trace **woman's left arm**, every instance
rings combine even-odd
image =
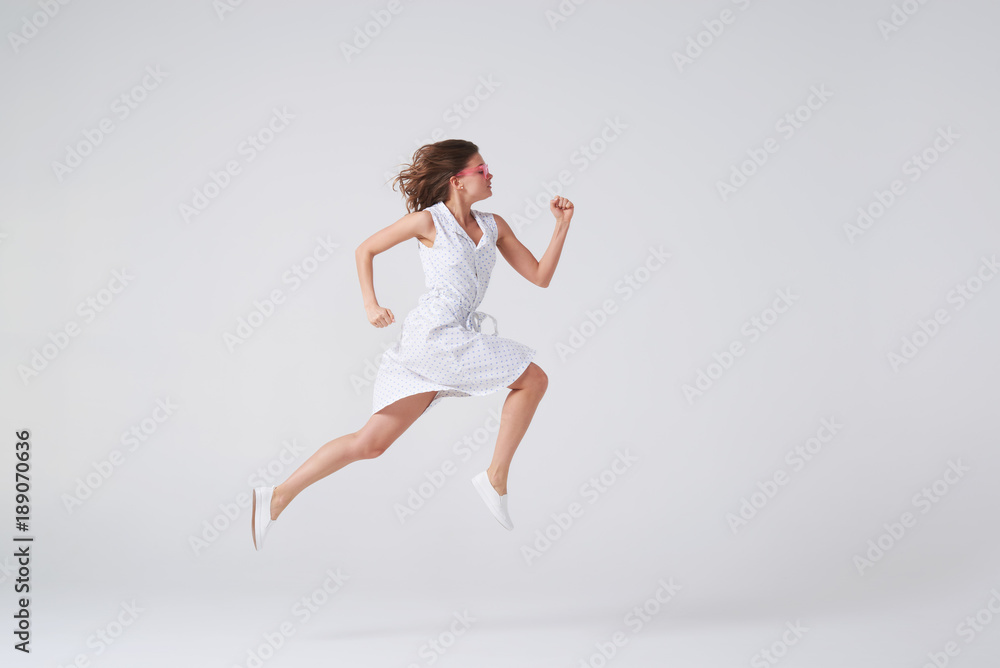
[[[548,287],[554,274],[569,227],[574,210],[572,202],[563,197],[555,197],[550,202],[550,210],[556,219],[556,223],[550,243],[540,261],[518,240],[508,224],[501,216],[494,214],[498,230],[497,248],[508,263],[521,275],[534,284],[544,288]]]

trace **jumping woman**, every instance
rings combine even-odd
[[[362,429],[327,442],[281,484],[254,488],[251,527],[255,550],[260,550],[269,527],[303,489],[354,461],[374,458],[382,454],[421,414],[445,397],[485,396],[506,387],[511,390],[504,401],[492,463],[471,481],[493,516],[508,530],[513,528],[507,509],[507,478],[512,458],[547,387],[547,376],[533,360],[536,350],[515,340],[499,337],[496,318],[477,309],[484,298],[498,251],[517,273],[539,287],[548,287],[556,268],[574,210],[571,202],[560,195],[549,201],[556,225],[547,250],[539,261],[516,237],[503,217],[470,208],[472,204],[492,196],[492,176],[476,145],[465,140],[449,139],[420,147],[394,181],[406,197],[407,215],[366,239],[355,252],[364,307],[370,324],[381,329],[395,322],[394,313],[378,304],[373,287],[373,257],[409,239],[416,239],[427,290],[402,322],[399,340],[383,354],[374,385],[373,412]],[[491,318],[493,332],[481,332],[482,319]]]

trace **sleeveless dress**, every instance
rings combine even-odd
[[[436,233],[433,247],[428,247],[415,238],[428,290],[419,297],[417,306],[403,319],[399,340],[383,353],[374,384],[372,414],[404,397],[432,390],[438,391],[424,413],[445,397],[484,396],[507,387],[523,373],[532,361],[537,351],[533,348],[511,339],[498,336],[497,320],[491,315],[477,310],[485,295],[496,259],[497,228],[493,214],[472,210],[473,215],[483,234],[478,246],[457,221],[442,200],[427,208],[433,216]],[[481,324],[486,317],[492,320],[492,332],[482,333]]]

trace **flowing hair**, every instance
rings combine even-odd
[[[404,194],[408,213],[422,210],[448,198],[450,178],[464,169],[470,158],[478,152],[477,144],[459,139],[448,139],[419,147],[413,154],[412,164],[406,165],[393,180],[393,190],[399,190]]]

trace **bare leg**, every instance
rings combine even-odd
[[[486,474],[499,495],[507,494],[506,484],[510,465],[516,449],[527,430],[537,407],[547,388],[548,378],[539,366],[532,362],[521,376],[510,386],[511,390],[504,403],[501,415],[501,421],[493,457]]]
[[[351,463],[358,460],[378,457],[423,413],[435,395],[436,391],[429,391],[400,399],[371,416],[366,424],[357,432],[346,434],[328,442],[321,447],[283,482],[276,487],[272,496],[270,509],[272,520],[276,520],[292,500],[308,486]]]

